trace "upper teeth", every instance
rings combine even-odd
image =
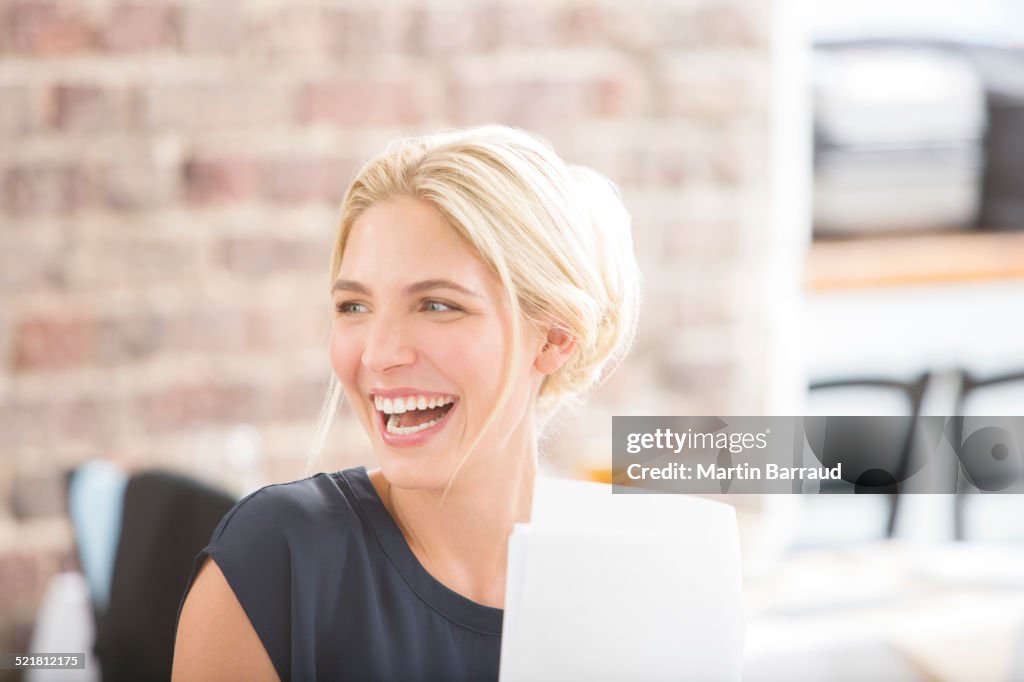
[[[395,398],[383,398],[375,396],[375,408],[387,414],[399,414],[413,410],[421,410],[444,406],[455,401],[453,396],[434,397],[416,396],[411,396]]]

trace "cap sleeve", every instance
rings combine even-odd
[[[223,517],[214,531],[208,545],[195,557],[191,575],[180,605],[178,615],[180,620],[181,606],[207,557],[214,560],[242,607],[268,654],[282,680],[290,679],[291,585],[291,550],[282,526],[282,516],[286,515],[284,500],[269,487],[255,492],[240,501]]]

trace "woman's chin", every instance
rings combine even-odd
[[[383,476],[393,487],[406,490],[444,490],[447,486],[453,472],[454,466],[443,465],[435,461],[428,461],[400,458],[388,453],[378,453],[378,458]]]

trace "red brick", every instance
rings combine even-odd
[[[14,455],[18,449],[29,447],[39,448],[49,442],[57,432],[55,415],[51,401],[35,402],[11,397],[0,400],[0,433],[4,433],[3,448],[3,456]]]
[[[5,311],[0,311],[0,368],[4,371],[8,371],[10,367],[11,355],[11,337],[12,333],[11,322],[9,312]],[[2,406],[2,401],[0,401],[0,406]],[[0,433],[3,433],[2,429],[0,429]]]
[[[74,166],[62,164],[42,164],[37,166],[17,166],[10,168],[4,173],[2,193],[2,210],[17,215],[57,214],[71,212],[80,208],[87,202],[90,180],[83,170]]]
[[[602,117],[617,117],[631,115],[635,115],[643,105],[641,84],[637,80],[626,77],[613,77],[609,76],[600,80],[596,84],[596,110],[598,115]]]
[[[579,2],[558,9],[554,20],[558,44],[566,47],[575,46],[606,46],[609,32],[610,17],[605,4],[597,2]]]
[[[250,159],[197,159],[189,161],[184,167],[184,189],[187,199],[191,202],[203,204],[217,203],[251,198],[259,194],[262,183],[261,169],[257,163]]]
[[[497,47],[499,34],[498,9],[488,6],[472,7],[467,4],[425,4],[411,10],[415,29],[410,41],[415,51],[430,55],[474,52],[488,50]]]
[[[669,266],[688,261],[727,261],[736,256],[742,244],[738,221],[718,220],[677,219],[674,221],[666,222],[659,226],[663,238],[660,252],[664,264]]]
[[[0,102],[4,102],[0,109],[0,136],[7,136],[14,137],[39,131],[47,126],[45,99],[42,88],[19,85],[5,85],[0,87]]]
[[[37,452],[44,448],[49,451],[72,442],[84,447],[89,456],[101,456],[106,454],[105,450],[116,442],[121,424],[123,406],[114,399],[89,395],[65,396],[56,388],[53,397],[45,399],[13,399],[0,402],[0,426],[4,435],[4,446],[13,449],[27,449]]]
[[[23,321],[16,328],[14,340],[15,366],[20,369],[53,369],[85,364],[107,366],[134,362],[151,356],[161,349],[165,323],[164,319],[154,314],[141,313],[98,318],[84,317],[63,318],[42,316]]]
[[[586,47],[606,48],[608,44],[610,13],[611,6],[586,0],[578,0],[571,3],[539,3],[526,10],[512,3],[479,5],[439,12],[431,11],[426,14],[426,26],[440,29],[435,38],[443,52],[446,33],[468,32],[474,34],[463,43],[463,51],[492,51],[519,50],[532,48],[559,49]]]
[[[136,287],[151,283],[160,284],[186,279],[196,275],[202,256],[201,246],[182,237],[149,235],[143,231],[124,235],[85,239],[72,236],[69,245],[69,253],[65,260],[65,280],[68,288],[98,291]]]
[[[45,289],[52,289],[61,285],[64,280],[64,260],[66,255],[64,245],[60,239],[53,235],[46,236],[5,234],[0,236],[0,290],[15,293]]]
[[[331,321],[331,304],[324,286],[323,306],[295,305],[287,309],[268,309],[261,307],[248,313],[246,321],[246,336],[249,344],[252,348],[261,350],[286,349],[293,351],[299,348],[325,344]]]
[[[38,600],[34,600],[27,606],[16,609],[12,606],[0,621],[0,649],[6,652],[20,652],[29,651],[36,622],[35,618],[39,603],[42,598],[41,593]],[[17,671],[0,671],[0,679],[4,682],[19,682],[23,679]]]
[[[750,147],[734,136],[710,129],[697,128],[684,133],[677,130],[671,134],[647,134],[634,136],[626,135],[609,143],[610,149],[602,149],[603,145],[594,145],[593,155],[606,167],[617,182],[631,186],[656,187],[679,187],[685,185],[714,185],[729,187],[736,185],[746,178],[748,167],[753,165],[758,157]],[[590,165],[590,157],[585,151],[582,162]]]
[[[757,63],[741,55],[716,55],[713,59],[700,56],[678,60],[666,69],[661,84],[665,115],[721,122],[747,116],[763,116],[767,105],[767,85],[766,70],[761,69]]]
[[[706,0],[694,13],[692,24],[694,36],[702,38],[702,45],[712,45],[716,47],[731,46],[750,48],[766,48],[769,43],[770,17],[767,3],[762,0],[732,0],[728,1],[716,0]]]
[[[94,341],[95,353],[93,361],[100,366],[121,364],[139,361],[152,356],[162,349],[166,321],[159,315],[146,313],[117,317],[103,318],[97,322]]]
[[[117,211],[130,211],[150,209],[168,206],[178,200],[179,169],[162,163],[145,155],[134,158],[130,155],[120,155],[102,170],[102,196],[106,206]]]
[[[635,169],[637,181],[650,186],[675,186],[705,180],[708,174],[706,159],[701,154],[667,145],[663,148],[651,147],[644,149],[639,158],[633,159],[640,167]]]
[[[11,505],[13,517],[18,520],[26,520],[44,517],[62,516],[67,513],[66,495],[67,491],[65,475],[61,472],[55,471],[48,474],[17,478],[12,486]]]
[[[205,425],[259,421],[266,418],[264,390],[253,384],[210,383],[181,385],[141,395],[134,402],[135,420],[149,433],[158,433]]]
[[[71,396],[59,401],[53,407],[56,424],[53,440],[58,443],[74,442],[87,448],[88,456],[97,457],[107,455],[118,439],[124,407],[115,399],[91,395]]]
[[[212,381],[184,384],[144,394],[133,401],[134,417],[147,432],[155,434],[197,427],[279,420],[309,419],[314,418],[320,407],[327,384],[319,378],[297,380],[280,385],[261,386],[250,383]]]
[[[295,381],[284,386],[276,395],[276,399],[271,407],[273,419],[306,421],[318,413],[321,406],[328,386],[327,378],[318,380]]]
[[[709,39],[697,34],[694,26],[695,2],[681,2],[652,4],[652,11],[648,13],[652,31],[650,48],[661,53],[667,48],[695,49]]]
[[[694,2],[678,3],[662,3],[650,6],[656,11],[651,11],[655,35],[654,47],[661,49],[679,47],[688,49],[721,48],[761,49],[767,46],[770,21],[766,3],[762,0],[698,0]]]
[[[724,186],[750,186],[760,183],[767,183],[769,170],[767,115],[762,115],[754,119],[750,130],[744,132],[727,130],[720,143],[706,150],[713,180]]]
[[[312,83],[304,88],[301,116],[302,122],[325,122],[348,126],[412,124],[421,120],[430,114],[425,88],[414,77],[389,79],[367,78],[354,78]]]
[[[198,302],[179,313],[171,322],[167,335],[167,344],[175,351],[191,351],[212,352],[235,351],[246,347],[248,340],[247,329],[248,315],[238,303],[216,303]]]
[[[11,612],[21,610],[36,604],[41,600],[46,581],[49,577],[47,570],[47,563],[43,557],[24,551],[17,551],[0,555],[0,603],[5,604],[5,611]]]
[[[541,3],[525,12],[518,6],[511,4],[503,5],[484,5],[476,16],[478,29],[487,25],[494,34],[493,42],[496,49],[510,49],[562,47],[559,43],[558,21],[553,13]]]
[[[553,124],[597,118],[617,117],[636,113],[644,107],[642,90],[639,83],[625,75],[573,78],[540,77],[528,79],[482,81],[478,79],[457,81],[451,99],[449,116],[461,125],[499,122],[526,127],[549,127]]]
[[[243,47],[250,30],[248,18],[245,14],[245,7],[229,0],[209,0],[199,3],[190,3],[182,8],[181,33],[181,45],[185,51],[231,53]]]
[[[658,309],[672,328],[685,330],[701,327],[713,326],[725,328],[736,324],[741,316],[741,299],[739,288],[734,279],[721,276],[708,275],[708,276],[687,277],[685,284],[681,282],[677,290],[670,292],[663,303]],[[680,263],[681,268],[696,272],[700,272],[701,264],[698,254],[693,254],[691,267]]]
[[[410,6],[390,6],[379,4],[371,7],[354,6],[327,10],[322,18],[330,32],[329,45],[336,56],[348,58],[363,58],[367,55],[404,53],[414,49],[421,24],[421,15],[417,8]]]
[[[131,120],[131,92],[123,88],[111,88],[89,85],[61,85],[54,89],[54,123],[60,130],[92,132],[126,129],[129,125]]]
[[[22,320],[15,328],[13,340],[14,367],[21,370],[42,369],[55,369],[79,365],[87,362],[94,357],[97,339],[95,321],[80,317],[53,317],[41,316]]]
[[[724,295],[724,292],[711,290],[707,288],[702,295],[691,295],[682,300],[676,302],[671,313],[672,322],[676,324],[678,328],[688,329],[698,325],[714,324],[719,325],[735,325],[739,323],[740,313],[738,303],[734,298]]]
[[[176,43],[176,30],[177,12],[174,6],[147,2],[121,4],[114,8],[108,16],[102,31],[101,41],[104,48],[111,51],[135,51],[174,47]]]
[[[339,10],[317,6],[281,6],[269,14],[259,27],[259,37],[253,42],[257,45],[263,45],[270,56],[277,57],[293,57],[301,55],[328,55],[334,51],[339,38]]]
[[[606,19],[607,8],[593,2],[537,3],[526,9],[513,3],[469,3],[424,7],[419,14],[416,48],[426,54],[484,53],[534,49],[561,49],[583,47],[607,48]]]
[[[219,248],[219,257],[226,269],[234,274],[249,277],[261,277],[283,271],[303,271],[311,273],[328,272],[330,255],[325,245],[306,241],[289,240],[272,237],[258,237],[247,237],[229,238],[222,241]]]
[[[145,88],[140,97],[140,116],[143,124],[150,129],[158,131],[168,130],[178,133],[184,131],[229,130],[233,132],[243,129],[262,130],[291,123],[294,118],[294,98],[290,89],[270,82],[264,79],[246,82],[224,81],[209,81],[198,83],[177,83]]]
[[[7,40],[12,50],[40,55],[68,53],[85,50],[93,43],[92,28],[82,10],[72,3],[54,2],[43,0],[30,0],[19,2],[14,2],[8,7],[6,19],[8,35]]]
[[[655,11],[637,11],[635,5],[627,3],[608,3],[601,8],[607,15],[604,25],[607,35],[605,45],[625,52],[645,54],[653,51],[659,43],[660,29],[660,18]]]
[[[294,157],[275,160],[268,165],[266,178],[267,182],[266,192],[271,199],[283,203],[292,203],[308,201],[327,201],[333,204],[340,202],[346,187],[359,168],[358,161],[316,157]]]
[[[707,409],[701,414],[728,414],[738,379],[738,368],[735,363],[729,362],[704,363],[688,362],[666,358],[662,355],[663,359],[658,362],[655,375],[660,381],[660,387],[679,394],[681,398],[692,397],[699,397]]]

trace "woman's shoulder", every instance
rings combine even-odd
[[[323,473],[293,482],[271,484],[258,489],[244,497],[222,518],[211,539],[211,546],[223,543],[264,545],[283,542],[291,548],[308,540],[317,544],[322,541],[324,532],[346,536],[359,535],[358,531],[365,525],[365,514],[359,499],[359,490],[369,484],[365,470],[361,467],[333,473]]]
[[[302,628],[317,617],[317,611],[334,602],[323,590],[323,586],[339,586],[338,577],[344,574],[348,585],[357,584],[360,576],[349,568],[366,564],[358,557],[371,557],[378,551],[368,512],[373,507],[372,486],[364,469],[358,468],[265,486],[244,497],[222,518],[207,547],[196,557],[186,596],[209,556],[216,565],[216,570],[207,569],[216,579],[218,572],[233,596],[228,600],[225,587],[220,594],[232,605],[231,598],[237,601],[283,680],[292,669],[293,645],[293,627]]]

